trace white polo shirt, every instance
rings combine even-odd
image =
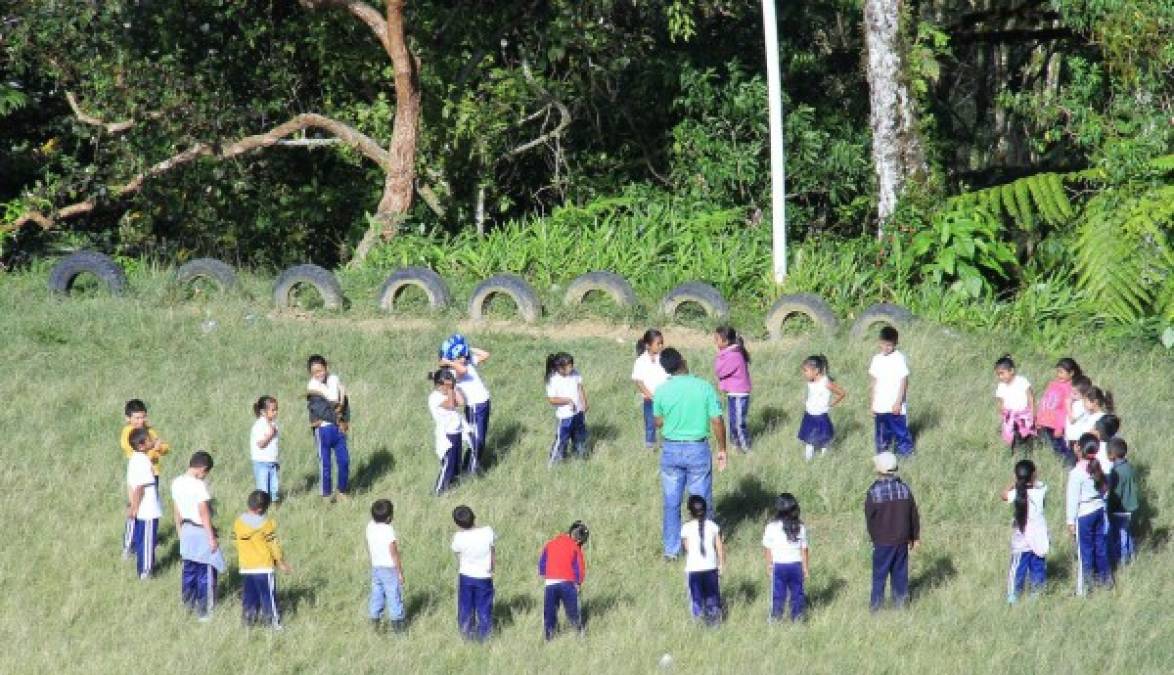
[[[179,512],[182,519],[202,525],[199,507],[200,503],[210,501],[211,497],[205,481],[185,472],[174,480],[171,485],[171,492],[172,500]]]
[[[568,398],[572,403],[557,406],[555,411],[557,419],[567,419],[572,417],[584,407],[580,395],[581,377],[577,370],[572,370],[570,374],[565,376],[556,373],[551,376],[546,385],[546,394],[548,398]]]
[[[892,413],[892,409],[901,398],[901,381],[910,375],[905,356],[897,349],[887,355],[879,353],[873,356],[869,370],[869,375],[875,378],[872,412],[880,414]],[[900,414],[904,415],[907,411],[905,402],[901,401]]]
[[[162,514],[157,492],[154,473],[151,461],[148,455],[142,452],[134,452],[128,462],[127,471],[127,479],[128,495],[141,485],[144,489],[143,494],[134,518],[140,520],[150,520],[160,518]]]

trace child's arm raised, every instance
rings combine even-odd
[[[843,401],[846,397],[846,392],[844,388],[829,379],[827,382],[827,388],[833,393],[833,398],[830,405],[834,407]]]
[[[480,365],[487,361],[491,356],[490,352],[479,348],[471,347],[470,350],[474,364]]]

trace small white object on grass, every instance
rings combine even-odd
[[[673,657],[668,653],[666,653],[661,656],[659,660],[658,665],[661,669],[667,669],[673,666]]]
[[[215,330],[218,326],[218,321],[210,319],[201,323],[201,327],[202,331],[206,334],[211,332]]]

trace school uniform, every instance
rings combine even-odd
[[[887,355],[879,353],[874,355],[870,364],[869,374],[874,380],[872,408],[874,423],[876,452],[880,453],[889,450],[890,446],[895,445],[895,453],[899,456],[906,456],[914,453],[914,442],[907,425],[907,405],[905,400],[901,398],[901,389],[902,381],[907,379],[910,374],[905,355],[897,349]],[[899,413],[893,413],[893,408],[900,402]]]
[[[727,395],[727,411],[729,436],[734,447],[744,452],[748,452],[751,446],[748,423],[748,411],[752,385],[747,362],[739,345],[733,344],[720,349],[715,358],[714,369],[718,382],[718,388]]]
[[[495,592],[492,575],[492,558],[495,535],[491,527],[477,527],[455,533],[452,540],[451,550],[458,555],[459,565],[457,596],[457,620],[459,629],[463,637],[479,641],[483,641],[489,637],[492,629],[492,610]]]
[[[1083,398],[1078,397],[1072,400],[1071,398],[1067,423],[1065,430],[1065,438],[1070,444],[1078,442],[1081,436],[1092,431],[1094,422],[1089,421],[1090,416],[1083,402]]]
[[[1017,523],[1012,523],[1011,556],[1007,580],[1007,598],[1009,603],[1014,603],[1023,592],[1029,577],[1033,595],[1040,593],[1046,581],[1046,557],[1050,548],[1050,543],[1044,509],[1047,486],[1041,482],[1037,482],[1026,490],[1027,512],[1024,528],[1020,530]],[[1004,496],[1005,502],[1014,503],[1017,495],[1016,489],[1012,488]]]
[[[339,378],[331,373],[325,383],[312,378],[307,385],[307,405],[310,423],[314,432],[316,447],[320,461],[320,477],[321,495],[325,497],[330,496],[333,490],[332,455],[338,470],[337,490],[342,493],[347,492],[349,484],[349,451],[346,435],[339,426],[339,422],[349,421],[349,406],[342,396],[342,388]],[[342,403],[342,415],[335,409]]]
[[[772,564],[772,600],[770,614],[771,620],[783,618],[788,594],[790,598],[790,618],[794,621],[802,619],[805,613],[806,601],[802,560],[803,554],[808,548],[807,532],[805,526],[800,524],[797,537],[793,540],[788,537],[780,520],[767,524],[762,541],[762,546],[770,552]]]
[[[1132,526],[1133,515],[1138,509],[1140,505],[1135,473],[1132,465],[1126,458],[1114,462],[1109,478],[1110,488],[1108,504],[1109,531],[1108,536],[1108,552],[1110,564],[1114,568],[1121,563],[1131,563],[1135,554]]]
[[[391,544],[398,540],[395,531],[390,523],[379,523],[371,520],[366,527],[366,541],[372,569],[371,586],[369,601],[369,618],[374,621],[380,619],[386,608],[391,621],[398,622],[404,620],[404,609],[402,597],[402,587],[399,580],[399,571],[390,551]]]
[[[225,572],[226,563],[221,549],[211,550],[208,540],[208,534],[202,522],[198,504],[212,500],[205,481],[185,472],[171,483],[171,498],[180,515],[181,523],[179,535],[181,556],[183,564],[181,583],[181,598],[184,605],[204,619],[210,618],[215,604],[215,587],[218,573]]]
[[[886,582],[891,586],[893,605],[903,608],[908,598],[908,550],[911,543],[918,540],[920,536],[919,512],[913,495],[908,486],[896,476],[890,474],[878,477],[867,491],[864,508],[867,528],[873,544],[872,569],[872,587],[870,606],[874,612],[884,606]]]
[[[144,490],[136,512],[132,517],[132,528],[130,540],[130,547],[134,552],[136,559],[136,570],[140,579],[150,578],[154,566],[159,520],[162,514],[157,495],[156,480],[149,457],[146,453],[135,452],[128,462],[126,483],[130,494],[140,487]]]
[[[276,597],[276,581],[275,566],[282,561],[282,551],[276,535],[276,523],[262,514],[245,512],[235,520],[233,527],[233,538],[238,549],[239,567],[242,583],[242,605],[243,621],[246,626],[262,622],[280,629],[280,617]]]
[[[465,413],[466,425],[470,434],[470,445],[463,460],[463,470],[468,473],[475,474],[480,472],[488,429],[491,408],[489,392],[477,370],[474,357],[470,357],[465,366],[466,372],[458,377],[456,385],[465,400]]]
[[[263,417],[258,417],[251,428],[250,435],[250,452],[256,489],[264,491],[269,495],[272,502],[279,502],[279,439],[276,423],[271,424],[275,433],[265,446],[261,447],[260,443],[269,433],[271,423]]]
[[[821,375],[813,381],[807,382],[806,387],[805,412],[798,433],[798,439],[806,445],[824,450],[829,446],[834,438],[834,428],[830,418],[831,397],[832,393],[829,387],[830,381],[826,375]]]
[[[585,559],[580,544],[568,534],[563,533],[550,540],[544,547],[538,563],[538,571],[544,580],[544,635],[547,640],[552,639],[556,633],[559,604],[564,607],[568,621],[575,630],[582,631],[584,627],[581,619],[579,601],[579,588],[585,580],[586,568]]]
[[[435,424],[434,437],[434,450],[440,463],[438,476],[434,486],[434,494],[439,495],[448,489],[455,478],[459,467],[462,441],[462,427],[463,423],[460,412],[455,409],[449,409],[443,406],[449,398],[443,393],[435,389],[428,397],[428,407]]]
[[[1035,422],[1029,395],[1031,384],[1027,379],[1016,374],[1009,383],[1000,382],[996,387],[995,397],[1002,402],[1002,418],[1001,433],[1004,443],[1013,449],[1027,439],[1036,435]]]
[[[587,431],[581,393],[581,376],[576,369],[566,376],[554,372],[546,382],[546,397],[551,398],[561,398],[570,399],[570,403],[557,406],[555,410],[556,421],[554,438],[548,456],[548,464],[552,466],[562,460],[565,456],[568,443],[572,444],[575,455],[583,459],[586,455]]]
[[[655,394],[656,389],[667,380],[669,376],[659,362],[659,356],[646,351],[636,358],[632,372],[631,379],[642,384],[651,394]],[[642,407],[644,424],[645,446],[650,449],[655,446],[657,436],[652,398],[642,400]]]
[[[716,541],[721,529],[714,521],[705,519],[702,533],[701,521],[693,520],[685,523],[681,528],[680,535],[687,551],[685,571],[692,615],[711,625],[718,623],[722,620],[723,606],[720,590],[720,579],[716,547]]]
[[[149,451],[146,455],[149,457],[154,480],[156,499],[161,500],[161,496],[159,492],[160,458],[169,452],[170,446],[164,443]],[[131,517],[126,519],[123,540],[123,558],[126,559],[132,554],[135,529],[135,518]],[[120,447],[123,452],[125,459],[129,460],[137,453],[130,443],[130,435],[134,430],[133,425],[127,424],[120,430]],[[154,428],[149,425],[145,425],[149,438],[152,442],[158,440],[158,434]],[[161,501],[159,507],[161,512]]]
[[[1069,473],[1066,498],[1066,521],[1069,526],[1075,526],[1078,562],[1076,594],[1082,596],[1088,592],[1090,586],[1112,584],[1107,545],[1108,526],[1105,511],[1105,500],[1087,471],[1087,462],[1080,462]]]

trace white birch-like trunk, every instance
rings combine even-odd
[[[894,211],[906,181],[912,174],[924,171],[924,159],[919,141],[914,103],[903,78],[900,50],[900,26],[901,0],[866,0],[864,9],[867,55],[867,78],[870,89],[870,124],[872,135],[872,153],[878,188],[878,238],[883,235],[885,223]]]

